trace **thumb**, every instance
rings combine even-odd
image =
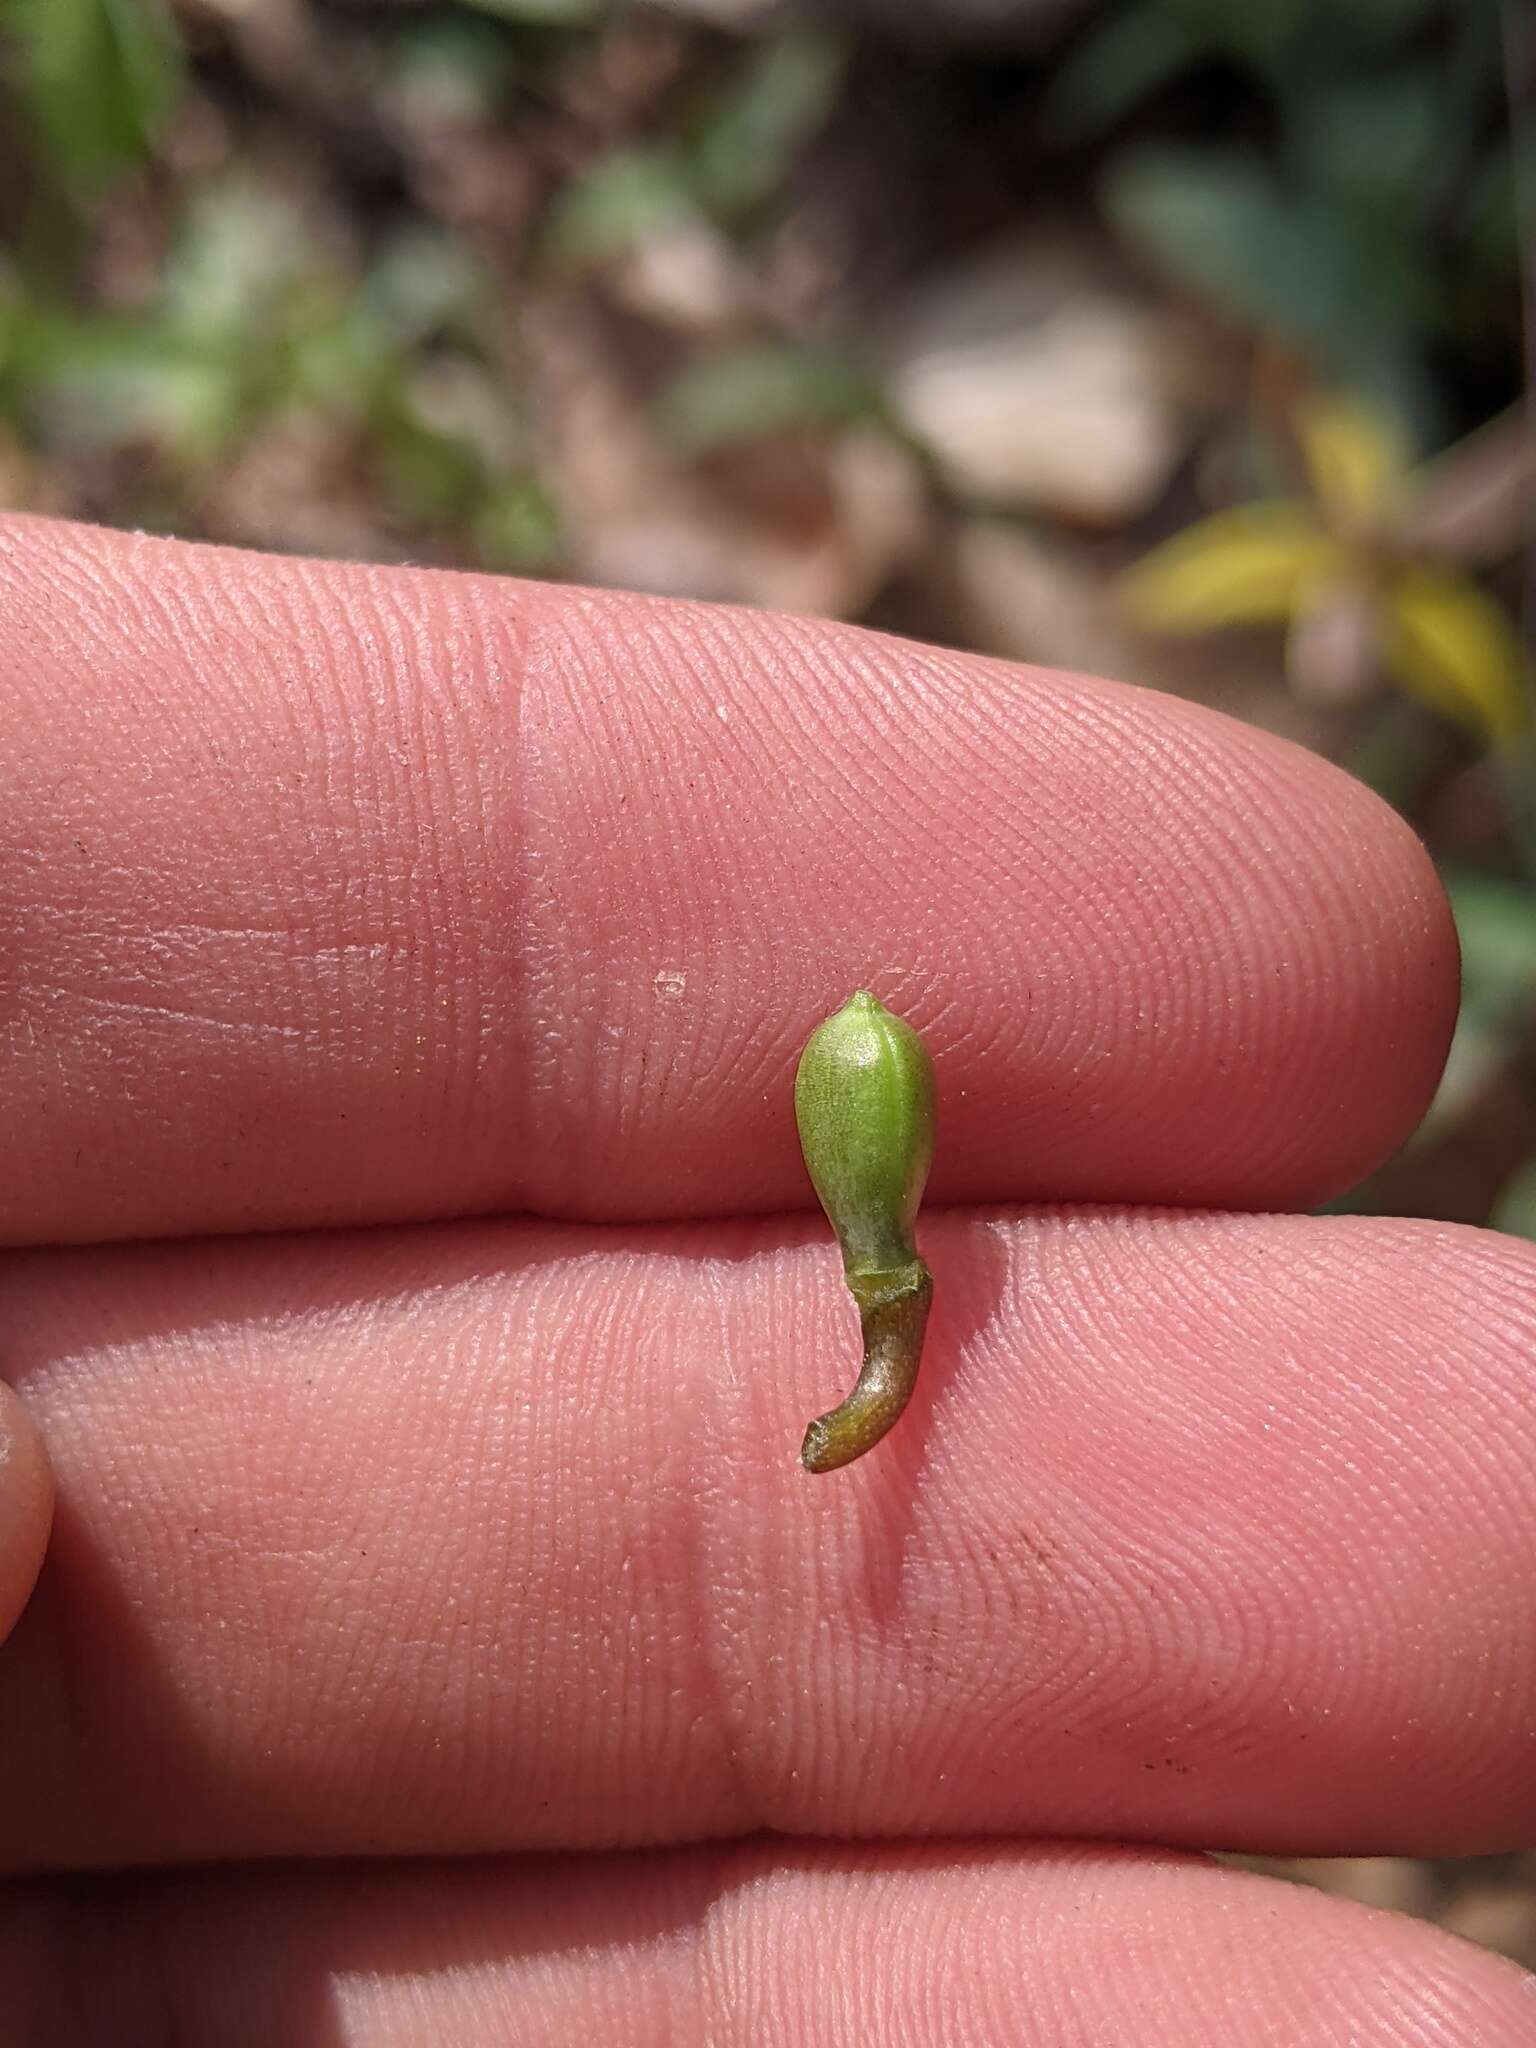
[[[0,1383],[0,1642],[9,1634],[29,1599],[39,1573],[52,1522],[54,1492],[52,1472],[36,1425],[12,1388]]]

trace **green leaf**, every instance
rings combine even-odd
[[[0,379],[4,378],[16,362],[23,346],[25,333],[33,310],[25,290],[20,281],[0,258]],[[4,405],[8,394],[0,389],[0,406]]]
[[[881,401],[878,383],[866,367],[841,350],[813,345],[751,347],[695,361],[674,380],[662,405],[662,423],[674,445],[687,454],[700,455],[731,445],[800,429],[827,430],[879,414]]]
[[[552,211],[545,242],[554,262],[564,270],[580,273],[624,255],[653,236],[697,214],[688,164],[674,147],[619,149],[595,164],[584,176],[567,186]]]
[[[1479,873],[1450,873],[1443,876],[1457,926],[1462,958],[1462,1000],[1454,1036],[1437,1093],[1417,1138],[1453,1129],[1469,1107],[1506,1066],[1512,1049],[1526,1038],[1536,1000],[1536,894],[1524,886]]]
[[[1526,1163],[1502,1189],[1489,1220],[1493,1228],[1528,1239],[1536,1239],[1536,1158]]]
[[[1461,944],[1464,1006],[1482,1012],[1524,1007],[1536,994],[1536,891],[1520,884],[1477,874],[1452,874],[1444,877]]]
[[[1402,42],[1427,16],[1441,11],[1445,0],[1353,0],[1344,8],[1334,0],[1257,0],[1257,4],[1234,6],[1230,0],[1162,0],[1179,13],[1193,15],[1205,25],[1211,41],[1275,86],[1289,104],[1313,89],[1319,72],[1318,49],[1325,51],[1323,65],[1335,72],[1355,69],[1367,53],[1376,57]]]
[[[472,532],[476,552],[486,569],[525,573],[554,568],[562,553],[562,524],[558,507],[541,479],[531,471],[501,478],[489,491],[473,520]]]
[[[1296,164],[1320,189],[1343,199],[1386,200],[1411,212],[1419,195],[1429,190],[1436,159],[1444,144],[1443,81],[1427,66],[1328,85],[1299,96],[1290,111],[1288,143]]]
[[[289,338],[283,353],[287,398],[320,407],[339,420],[356,420],[382,409],[386,422],[398,416],[409,360],[363,297],[354,297],[335,306],[328,316],[305,320]]]
[[[1382,50],[1400,44],[1432,17],[1443,15],[1443,0],[1352,0],[1348,9],[1340,9],[1334,0],[1308,0],[1313,29],[1336,34],[1354,50]]]
[[[1229,151],[1142,150],[1115,163],[1105,181],[1102,196],[1119,231],[1162,268],[1233,309],[1275,326],[1295,326],[1297,309],[1293,284],[1311,258],[1297,217],[1258,158]]]
[[[603,21],[612,10],[612,0],[464,0],[466,4],[513,24],[530,27],[571,29],[591,27]]]
[[[437,131],[477,127],[495,117],[516,74],[522,54],[516,40],[492,20],[436,9],[416,18],[407,18],[379,52],[383,67],[380,82],[386,105],[411,125]]]
[[[66,450],[112,449],[144,443],[194,465],[216,456],[240,421],[244,391],[237,367],[225,350],[189,346],[158,322],[38,315],[27,326],[17,367],[24,409],[34,432],[50,447]]]
[[[1043,131],[1053,139],[1068,142],[1097,137],[1121,120],[1133,107],[1203,55],[1202,41],[1189,23],[1153,0],[1144,2],[1099,24],[1062,64],[1048,90],[1040,115]]]
[[[1524,205],[1536,202],[1536,134],[1521,133],[1511,146],[1502,140],[1488,151],[1469,178],[1462,208],[1462,229],[1465,239],[1465,252],[1473,268],[1502,280],[1517,271],[1520,254],[1520,220]]]
[[[493,297],[485,269],[463,240],[418,222],[401,229],[385,245],[367,276],[362,296],[379,324],[401,347],[415,347],[429,339],[445,336],[469,342],[493,339],[496,325]]]
[[[1235,315],[1356,373],[1346,380],[1377,386],[1382,359],[1403,350],[1403,332],[1421,326],[1433,310],[1430,286],[1401,237],[1385,237],[1325,194],[1284,190],[1256,156],[1245,151],[1152,149],[1131,153],[1114,164],[1101,189],[1104,203],[1119,231],[1154,263]]]
[[[827,119],[844,71],[847,50],[842,38],[802,29],[758,45],[693,138],[691,155],[696,188],[705,206],[728,219],[751,211],[779,189],[792,169],[798,153]]]
[[[431,529],[454,526],[472,514],[482,494],[485,467],[476,448],[466,437],[434,428],[405,413],[391,422],[377,451],[378,478],[395,511],[411,525]]]
[[[169,324],[190,342],[266,345],[274,321],[296,283],[320,273],[320,255],[299,212],[272,190],[251,179],[235,178],[212,185],[195,194],[166,265],[163,280],[164,307]]]
[[[180,98],[184,62],[180,38],[163,0],[12,0],[12,21],[19,38],[21,95],[42,143],[64,183],[83,196],[97,191],[155,146]]]

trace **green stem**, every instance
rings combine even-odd
[[[917,1258],[896,1269],[849,1271],[847,1283],[859,1307],[864,1348],[863,1364],[854,1387],[838,1407],[810,1423],[800,1452],[805,1469],[818,1473],[835,1470],[865,1454],[893,1427],[910,1399],[917,1378],[932,1295],[932,1279],[925,1264]]]

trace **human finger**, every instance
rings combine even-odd
[[[846,1849],[768,1843],[656,1856],[269,1870],[257,1873],[81,1881],[0,1891],[0,1983],[8,2015],[32,2048],[104,2048],[163,2036],[219,2048],[425,2048],[438,2042],[620,2048],[934,2042],[952,2048],[1266,2048],[1420,2048],[1432,2041],[1529,2048],[1536,1982],[1512,1965],[1417,1922],[1181,1856],[1072,1846],[883,1845]]]
[[[986,1831],[1110,1836],[1270,1850],[1463,1852],[1514,1846],[1536,1830],[1536,1652],[1529,1559],[1536,1544],[1536,1410],[1530,1400],[1536,1249],[1483,1232],[1380,1220],[997,1212],[935,1216],[922,1241],[937,1284],[924,1374],[898,1432],[847,1472],[813,1479],[795,1456],[803,1425],[848,1375],[855,1339],[835,1251],[796,1223],[619,1231],[525,1223],[17,1255],[0,1273],[0,1328],[60,1475],[59,1519],[44,1581],[0,1663],[0,1858],[8,1869],[257,1855],[602,1846],[776,1831],[876,1836]]]
[[[1308,1203],[1358,1178],[1408,1131],[1433,1091],[1455,1010],[1455,941],[1438,881],[1410,831],[1367,791],[1301,750],[1170,697],[919,647],[828,624],[439,573],[291,561],[14,518],[0,524],[0,958],[0,1120],[8,1145],[0,1240],[36,1242],[349,1223],[511,1210],[604,1220],[776,1210],[807,1200],[788,1106],[794,1061],[812,1025],[867,985],[924,1031],[939,1068],[941,1139],[933,1200],[1118,1199],[1277,1208]]]

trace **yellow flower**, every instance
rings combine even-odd
[[[1316,397],[1300,408],[1295,430],[1310,492],[1305,498],[1258,501],[1215,514],[1183,531],[1142,559],[1122,582],[1124,602],[1137,625],[1162,633],[1197,633],[1235,625],[1278,624],[1289,628],[1287,667],[1295,686],[1316,695],[1343,696],[1372,665],[1410,695],[1495,746],[1507,746],[1531,723],[1532,707],[1526,662],[1516,629],[1501,606],[1442,550],[1432,553],[1412,538],[1426,485],[1409,467],[1402,444],[1380,413],[1352,399]]]

